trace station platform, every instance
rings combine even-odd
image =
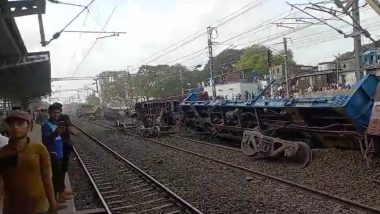
[[[38,124],[33,123],[33,130],[29,133],[29,137],[32,141],[33,142],[37,142],[42,143],[41,128],[42,127]],[[74,202],[74,199],[72,199],[67,201],[67,207],[63,209],[59,209],[57,213],[58,214],[72,214],[76,213]],[[67,174],[65,177],[65,183],[66,187],[71,188],[70,182],[69,179]]]

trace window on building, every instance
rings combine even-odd
[[[343,64],[343,68],[346,68],[346,64]]]
[[[341,75],[341,80],[344,85],[346,82],[346,75]]]

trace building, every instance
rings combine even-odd
[[[363,66],[367,73],[370,73],[380,77],[380,49],[369,49],[368,51],[364,52],[362,56]]]
[[[356,65],[354,56],[347,56],[349,57],[344,57],[338,58],[337,62],[338,64],[338,71],[339,81],[337,82],[347,85],[352,85],[356,83],[356,79],[355,72]]]
[[[234,72],[216,76],[215,81],[216,95],[222,98],[227,99],[241,99],[250,98],[258,94],[258,93],[262,87],[260,83],[260,78],[256,75],[252,74],[252,72],[246,71],[240,71],[238,72]],[[212,88],[210,85],[210,81],[209,79],[203,82],[202,81],[202,86],[207,93],[212,96]]]
[[[297,76],[303,74],[305,74],[313,72],[317,70],[317,67],[313,66],[297,65],[287,65],[288,74],[288,78],[291,79],[292,79]],[[275,66],[273,66],[270,70],[270,75],[271,75],[276,79],[284,78],[285,80],[285,65],[283,64]]]
[[[223,97],[225,99],[238,99],[240,96],[240,99],[249,98],[258,94],[260,88],[260,84],[259,83],[247,82],[230,82],[232,83],[220,84],[215,86],[216,88],[216,92],[217,96]],[[208,93],[210,95],[212,95],[212,87],[208,86],[204,88],[204,91]]]
[[[355,71],[355,59],[352,55],[346,54],[334,61],[324,62],[319,63],[317,67],[318,69],[311,72],[304,72],[298,73],[295,77],[291,78],[291,83],[295,85],[296,91],[308,89],[311,85],[314,90],[320,90],[328,84],[333,83],[341,83],[347,85],[352,85],[356,82]]]

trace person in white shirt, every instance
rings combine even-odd
[[[8,144],[8,142],[9,138],[1,135],[0,133],[0,148]]]
[[[4,196],[4,186],[2,178],[0,176],[0,214],[4,213],[2,211]],[[0,133],[0,148],[8,144],[8,142],[9,138],[1,135]]]

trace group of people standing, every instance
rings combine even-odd
[[[37,115],[36,119],[41,126],[42,142],[33,142],[28,136],[33,123],[33,118],[30,113],[19,110],[13,110],[5,117],[4,121],[7,126],[8,138],[8,143],[0,148],[0,174],[4,184],[4,189],[5,195],[4,199],[3,214],[45,214],[55,212],[57,209],[65,207],[65,202],[72,198],[72,192],[65,187],[65,176],[67,172],[69,160],[69,156],[72,149],[72,143],[70,135],[78,134],[71,124],[70,116],[62,114],[62,104],[58,103],[53,103],[48,110],[49,117],[43,116],[41,120],[37,120],[40,115]]]

